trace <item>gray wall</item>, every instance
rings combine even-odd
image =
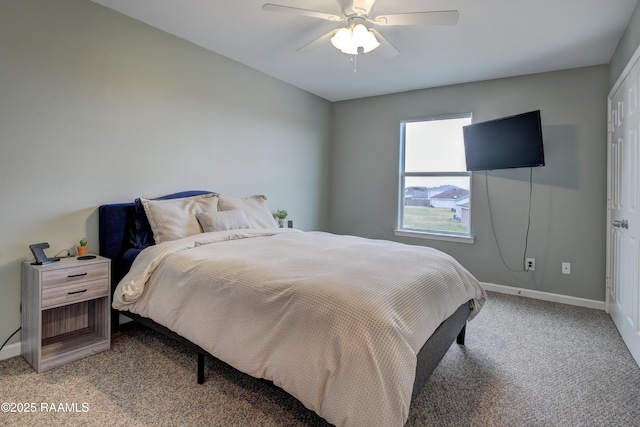
[[[635,11],[610,65],[426,90],[332,104],[208,51],[85,0],[1,0],[0,5],[0,196],[3,202],[0,209],[0,337],[2,341],[20,325],[20,262],[31,258],[27,244],[46,240],[52,245],[49,254],[74,246],[81,237],[89,237],[91,250],[97,251],[97,205],[189,189],[209,189],[237,195],[266,193],[272,209],[286,208],[301,229],[320,229],[433,246],[452,254],[484,281],[600,300],[604,300],[604,260],[606,95],[640,42],[640,6]],[[511,274],[500,262],[489,227],[483,174],[474,174],[472,208],[475,245],[393,237],[397,208],[398,123],[402,118],[471,111],[477,121],[537,108],[542,110],[548,166],[534,170],[534,206],[528,255],[538,259],[535,274]],[[506,171],[488,176],[497,231],[507,262],[514,267],[523,248],[528,174],[522,171]],[[572,261],[573,275],[560,275],[560,261]]]
[[[610,61],[609,85],[610,89],[614,86],[630,59],[640,44],[640,3],[639,3],[632,14],[628,25]]]
[[[336,103],[333,110],[332,188],[331,193],[331,231],[342,234],[353,234],[435,247],[454,256],[482,281],[603,301],[605,294],[606,146],[606,100],[608,89],[608,65],[437,88]],[[393,231],[397,223],[398,196],[399,128],[401,119],[471,111],[476,122],[537,109],[541,110],[547,166],[533,169],[533,204],[528,256],[536,258],[536,272],[512,273],[501,263],[490,227],[484,173],[474,173],[472,180],[472,233],[477,237],[474,245],[420,239],[395,237]],[[514,269],[520,268],[525,241],[528,200],[528,168],[488,173],[488,177],[495,228],[505,260]],[[572,275],[561,275],[562,261],[572,262]]]
[[[0,1],[0,245],[0,344],[20,326],[20,263],[31,258],[27,244],[45,241],[50,243],[49,255],[74,246],[81,237],[89,238],[89,251],[98,251],[97,208],[100,204],[131,201],[137,196],[152,197],[188,189],[209,189],[234,195],[267,194],[270,209],[285,208],[302,229],[323,229],[327,228],[331,103],[86,0],[4,0]]]

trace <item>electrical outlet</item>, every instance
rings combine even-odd
[[[534,271],[535,269],[535,258],[526,258],[525,261],[525,271]]]
[[[571,263],[567,262],[562,262],[562,274],[567,274],[567,275],[571,274]]]

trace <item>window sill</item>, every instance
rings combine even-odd
[[[410,230],[394,229],[394,235],[402,237],[406,237],[437,240],[469,244],[474,244],[475,240],[474,236],[464,236],[448,234],[442,234],[438,233]]]

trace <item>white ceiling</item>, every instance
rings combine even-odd
[[[425,27],[374,27],[401,52],[391,59],[385,59],[375,51],[357,56],[357,73],[349,55],[343,54],[327,43],[305,53],[295,52],[302,46],[330,31],[345,25],[308,17],[263,11],[261,6],[267,2],[341,15],[337,0],[92,0],[98,3],[237,61],[250,67],[331,101],[337,101],[439,86],[608,63],[638,1],[632,0],[378,0],[375,6],[375,15],[421,11],[458,10],[460,15],[457,25]]]

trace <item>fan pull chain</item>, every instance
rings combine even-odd
[[[354,67],[354,74],[358,73],[357,72],[357,56],[355,55],[351,55],[350,60]]]

